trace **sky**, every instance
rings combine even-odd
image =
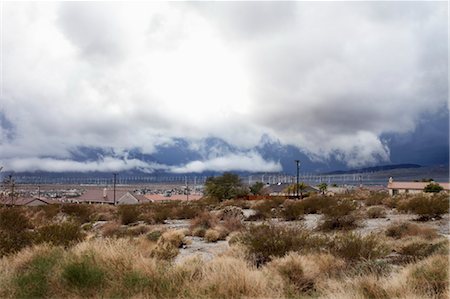
[[[396,163],[448,164],[448,2],[153,2],[149,3],[99,2],[3,2],[1,23],[0,166],[9,171],[48,171],[52,172],[127,171],[186,173],[217,171],[286,172],[288,161],[298,157],[313,169],[350,168]]]

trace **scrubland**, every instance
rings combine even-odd
[[[449,298],[449,283],[448,194],[391,197],[383,193],[359,192],[331,197],[312,195],[300,201],[278,198],[252,202],[237,199],[224,201],[205,199],[195,202],[176,202],[123,206],[69,205],[57,206],[0,208],[0,298],[271,298]],[[229,246],[209,259],[192,254],[182,259],[177,259],[181,251],[185,251],[194,239],[210,246],[226,242]],[[185,225],[174,229],[169,224],[174,219]],[[306,225],[306,221],[312,217],[318,221],[312,226]]]

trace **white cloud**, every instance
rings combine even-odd
[[[279,162],[269,161],[264,160],[260,155],[254,152],[248,152],[250,153],[229,154],[203,161],[198,161],[200,160],[190,162],[185,165],[177,167],[174,167],[170,170],[175,173],[199,173],[207,171],[231,171],[264,172],[277,172],[282,170],[281,166]]]
[[[248,165],[244,168],[262,171],[279,167],[248,154],[265,134],[285,145],[294,145],[315,159],[328,159],[333,156],[354,167],[389,160],[389,149],[380,139],[381,134],[411,132],[424,114],[431,115],[447,106],[447,11],[445,3],[351,3],[303,2],[281,3],[162,3],[7,3],[3,3],[3,94],[0,111],[12,126],[0,128],[0,160],[24,161],[14,166],[24,170],[28,160],[30,169],[54,168],[46,157],[53,157],[58,165],[83,169],[96,169],[95,163],[68,162],[78,147],[111,149],[119,156],[135,148],[146,154],[154,153],[159,145],[170,143],[173,138],[184,138],[201,149],[200,141],[210,137],[221,138],[242,151],[234,156],[224,152],[202,154],[206,161],[195,161],[185,169],[208,169],[213,165],[227,169],[240,157],[245,161],[256,160],[259,168]],[[135,167],[152,168],[136,162]]]

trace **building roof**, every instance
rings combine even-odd
[[[70,198],[70,200],[78,202],[88,202],[107,203],[111,203],[111,205],[114,201],[114,190],[108,189],[106,191],[106,198],[104,195],[104,189],[89,189],[84,192],[81,196],[77,197]],[[116,191],[116,202],[123,196],[129,191],[117,190]]]
[[[398,182],[394,181],[388,183],[388,189],[398,189],[419,190],[423,190],[426,186],[430,184],[430,182]],[[438,184],[446,190],[450,190],[450,183],[434,182]]]
[[[14,205],[20,206],[27,205],[34,201],[39,201],[45,204],[58,204],[62,202],[48,198],[40,197],[20,197],[16,199],[15,198],[13,205]],[[9,198],[4,198],[0,200],[0,204],[11,205],[11,199]]]

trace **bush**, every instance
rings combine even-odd
[[[239,242],[246,246],[249,252],[249,258],[257,265],[265,264],[270,261],[274,257],[281,257],[291,251],[306,251],[312,249],[318,251],[326,245],[327,240],[323,237],[315,236],[305,229],[301,228],[297,228],[276,226],[272,224],[263,224],[256,226],[250,226],[239,238]]]
[[[447,255],[435,255],[413,266],[407,278],[407,283],[412,286],[418,293],[431,298],[445,298],[445,294],[449,287],[449,275],[448,273],[449,263]]]
[[[306,276],[304,271],[301,257],[296,253],[291,253],[283,258],[277,259],[272,261],[268,266],[278,272],[288,285],[293,287],[294,291],[288,290],[288,293],[292,292],[306,292],[312,290],[314,287],[314,281]]]
[[[140,212],[139,211],[137,206],[135,205],[122,205],[118,207],[118,212],[120,216],[121,223],[125,225],[127,225],[139,221]]]
[[[158,240],[157,245],[152,251],[151,255],[159,259],[168,260],[172,259],[177,256],[179,252],[179,248],[184,244],[184,238],[185,236],[182,230],[173,230],[164,232]]]
[[[34,257],[25,267],[22,273],[18,274],[14,281],[17,289],[17,294],[19,298],[40,298],[47,297],[49,286],[49,277],[53,268],[56,263],[57,258],[53,253],[48,255],[39,255]]]
[[[65,222],[60,224],[51,224],[40,228],[36,231],[35,242],[40,243],[46,242],[56,246],[63,246],[67,247],[83,240],[84,235],[81,231],[80,226],[75,223]]]
[[[149,232],[146,236],[149,241],[154,241],[154,242],[158,241],[158,240],[161,236],[162,235],[161,231],[158,230],[154,230],[154,231]]]
[[[212,228],[218,224],[218,220],[216,216],[206,211],[202,212],[198,216],[191,220],[191,231],[195,228],[201,228],[206,230],[210,228]]]
[[[276,216],[276,211],[279,207],[284,202],[284,198],[279,197],[275,197],[273,198],[267,199],[257,202],[253,207],[253,208],[258,216],[263,219],[267,219]]]
[[[414,240],[409,242],[402,246],[398,251],[401,254],[412,260],[425,258],[434,254],[439,253],[444,254],[448,254],[449,244],[448,240],[441,241],[436,243],[423,241],[424,240]]]
[[[375,218],[384,218],[386,215],[386,210],[382,207],[377,206],[373,206],[373,207],[368,208],[366,212],[368,218],[374,219]]]
[[[383,202],[388,196],[388,194],[383,192],[370,192],[369,196],[365,199],[365,205],[368,206],[380,205],[384,203]]]
[[[307,214],[313,214],[322,213],[324,209],[335,204],[336,204],[336,199],[330,197],[322,196],[313,196],[302,200],[301,202],[304,208],[304,213]]]
[[[0,257],[13,253],[20,251],[23,248],[31,245],[33,241],[33,236],[30,232],[26,231],[18,232],[12,232],[0,231]]]
[[[323,230],[346,229],[351,229],[356,227],[358,218],[352,212],[356,210],[357,206],[353,201],[347,200],[336,200],[333,204],[322,209],[324,216],[323,222],[319,225],[319,229]]]
[[[282,209],[281,213],[283,217],[286,221],[292,221],[302,219],[304,215],[304,205],[302,202],[298,201],[290,201],[286,200],[284,204],[284,208]]]
[[[209,229],[205,232],[205,236],[204,236],[207,242],[217,242],[219,239],[220,235],[219,231],[218,231],[214,229]]]
[[[395,239],[400,239],[407,236],[419,236],[423,238],[431,240],[437,237],[438,235],[435,229],[427,227],[422,227],[418,225],[411,223],[406,222],[400,223],[390,225],[386,230],[385,233],[386,236],[391,237]]]
[[[428,220],[434,217],[438,219],[441,215],[449,212],[449,201],[447,195],[439,195],[429,196],[419,195],[406,200],[403,204],[402,209],[420,216],[419,220]]]
[[[230,232],[243,230],[242,229],[244,228],[244,225],[241,219],[241,217],[237,216],[228,216],[224,218],[223,224],[222,224],[224,228]]]
[[[19,233],[24,231],[32,227],[32,226],[28,218],[26,217],[21,209],[17,207],[12,207],[8,208],[0,208],[0,230],[7,232]]]
[[[50,204],[48,205],[44,205],[38,208],[43,211],[46,218],[49,219],[53,219],[59,212],[61,208],[61,205],[55,204]]]
[[[70,216],[72,216],[82,224],[90,221],[91,213],[92,215],[92,210],[90,206],[83,204],[63,204],[61,208],[61,211],[66,214]]]
[[[92,289],[104,285],[106,273],[99,267],[95,264],[93,258],[89,256],[83,256],[80,261],[74,261],[69,263],[63,267],[62,277],[70,287],[73,287],[81,290]]]
[[[385,256],[389,253],[389,249],[386,245],[379,237],[374,234],[364,236],[354,233],[343,233],[335,236],[331,243],[330,249],[333,254],[349,261],[367,260],[380,258]]]

